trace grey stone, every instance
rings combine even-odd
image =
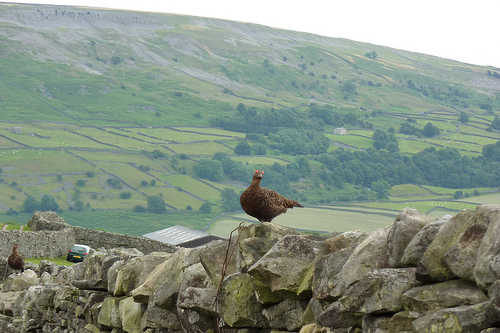
[[[151,271],[158,265],[172,256],[172,254],[161,252],[153,252],[144,256],[134,257],[128,260],[121,261],[125,263],[116,268],[117,274],[116,273],[115,287],[111,289],[111,281],[108,279],[108,290],[113,292],[114,296],[120,296],[125,295],[129,296],[131,292],[144,282]],[[116,263],[111,267],[115,267]]]
[[[273,223],[263,222],[265,223],[253,223],[243,228],[240,235],[240,240],[242,240],[253,237],[277,241],[287,235],[299,235],[300,233],[294,229],[286,227]]]
[[[234,239],[232,242],[226,241],[213,241],[200,252],[200,261],[214,285],[218,286],[221,284],[222,276],[222,269],[224,266],[224,277],[226,277],[237,272],[238,272],[237,265],[237,245]]]
[[[387,315],[367,315],[363,317],[361,326],[364,333],[382,333],[389,332],[389,328],[391,316]]]
[[[319,316],[316,321],[322,326],[336,329],[341,329],[350,328],[354,326],[359,326],[362,321],[363,315],[351,312],[347,312],[340,306],[339,302],[335,302],[326,307],[325,309]]]
[[[349,288],[363,277],[367,273],[375,269],[384,268],[388,268],[387,245],[387,236],[391,226],[375,231],[370,234],[359,244],[346,261],[337,277],[338,282],[330,293],[332,297],[337,298],[341,297],[345,292]]]
[[[332,293],[340,281],[337,277],[340,273],[344,265],[356,248],[367,235],[363,232],[347,232],[340,235],[332,237],[324,241],[321,245],[319,253],[314,262],[314,272],[312,285],[313,297],[317,299],[326,300],[335,300],[339,297],[339,293]]]
[[[263,308],[262,304],[257,300],[251,276],[246,273],[238,273],[229,276],[223,283],[218,300],[219,312],[225,323],[232,327],[267,327],[267,318],[262,314]]]
[[[413,332],[413,327],[412,322],[420,316],[419,314],[407,311],[402,311],[397,313],[391,318],[389,322],[388,329],[389,333],[408,332]]]
[[[252,237],[241,240],[238,244],[239,250],[237,253],[237,267],[239,271],[244,273],[248,271],[248,269],[266,254],[272,247],[276,242],[276,240],[263,238]]]
[[[489,219],[489,224],[477,252],[477,262],[473,270],[474,279],[481,288],[486,289],[497,280],[500,279],[500,245],[498,241],[500,234],[500,206],[487,205],[485,206],[481,206],[481,211],[485,211]]]
[[[294,331],[299,330],[303,323],[302,320],[307,306],[309,302],[306,300],[298,300],[286,299],[278,304],[269,307],[263,310],[263,314],[265,315],[269,322],[269,326],[274,329],[285,329],[289,331]]]
[[[0,313],[11,317],[14,315],[14,307],[19,298],[23,296],[24,293],[21,291],[9,291],[5,292],[0,292]]]
[[[109,297],[104,300],[102,306],[99,312],[98,319],[98,323],[107,329],[119,328],[120,330],[122,327],[122,319],[121,315],[120,306],[121,301],[125,299],[125,297],[118,298],[116,297]]]
[[[478,250],[482,243],[485,234],[490,224],[491,220],[496,218],[500,222],[499,216],[500,208],[488,206],[478,206],[471,217],[462,227],[461,229],[455,230],[456,236],[451,242],[444,252],[444,263],[453,273],[457,277],[471,281],[475,281],[474,274],[474,269],[478,260]]]
[[[197,258],[189,255],[194,251],[198,253],[200,250],[181,248],[171,256],[166,262],[167,263],[158,274],[152,285],[153,304],[165,309],[175,309],[178,295],[183,276],[183,273],[186,268],[196,263],[193,261]]]
[[[388,259],[388,263],[389,267],[403,267],[402,259],[405,251],[409,243],[420,230],[428,223],[435,221],[435,218],[431,217],[412,208],[405,208],[398,214],[388,233],[387,241]]]
[[[121,320],[121,326],[123,331],[131,333],[142,333],[141,325],[142,317],[145,311],[146,307],[144,304],[138,303],[134,301],[133,297],[128,297],[119,302],[119,309]]]
[[[430,311],[435,310],[454,307],[462,305],[471,305],[484,302],[488,300],[487,296],[483,293],[479,287],[472,283],[464,280],[451,280],[449,281],[417,287],[409,290],[403,295],[401,301],[406,310],[423,314]]]
[[[365,314],[378,313],[392,313],[404,310],[400,300],[404,292],[421,284],[415,277],[416,268],[387,268],[383,269],[377,269],[368,273],[349,289],[348,289],[344,295],[338,302],[341,309],[346,311]]]
[[[412,324],[415,332],[419,333],[436,332],[450,333],[459,332],[478,332],[489,327],[494,323],[498,321],[499,316],[490,301],[487,302],[465,306],[460,306],[452,308],[448,308],[430,312],[424,316],[414,320]]]
[[[300,235],[287,235],[278,241],[267,254],[258,261],[250,268],[248,272],[252,277],[269,286],[271,291],[289,292],[299,296],[312,294],[311,287],[313,272],[313,262],[317,253],[319,252],[320,242],[312,241]]]
[[[420,262],[417,267],[417,277],[420,281],[427,282],[440,282],[455,278],[456,276],[445,263],[444,258],[444,254],[450,247],[453,241],[457,236],[457,231],[463,229],[469,219],[473,216],[474,212],[470,210],[466,209],[458,213],[454,216],[440,228],[433,240],[424,253]]]
[[[452,216],[450,215],[446,215],[437,221],[426,224],[413,238],[408,245],[401,259],[401,264],[406,267],[412,266],[416,266],[421,260],[424,253],[432,241],[439,230]]]
[[[22,273],[14,273],[8,276],[4,282],[2,288],[2,290],[6,292],[15,291],[20,291],[28,289],[30,287],[39,283],[37,279],[38,277],[33,270],[28,269]]]

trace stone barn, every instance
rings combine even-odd
[[[334,135],[346,135],[346,131],[347,132],[345,128],[341,127],[339,128],[334,129]]]

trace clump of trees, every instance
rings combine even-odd
[[[382,149],[386,149],[390,152],[398,152],[399,150],[399,145],[396,137],[394,133],[387,133],[379,129],[377,129],[372,136],[373,142],[373,147],[378,150]]]
[[[402,155],[396,152],[391,153],[386,150],[367,149],[366,151],[349,151],[341,148],[329,153],[318,156],[317,160],[323,164],[330,172],[322,174],[324,184],[331,184],[335,182],[339,185],[346,183],[370,188],[378,181],[385,181],[391,186],[410,183],[428,185],[450,188],[462,188],[500,186],[500,156],[500,142],[493,145],[485,145],[481,156],[474,158],[467,156],[462,156],[456,148],[446,148],[438,150],[433,146],[411,156]]]
[[[50,211],[59,212],[60,208],[55,198],[52,195],[44,194],[39,202],[34,196],[28,196],[23,203],[23,211],[28,213],[32,213],[36,211]]]
[[[377,55],[376,51],[371,51],[373,52],[369,52],[365,54],[366,57],[370,59],[377,59],[378,57],[378,53]]]
[[[408,135],[416,135],[417,137],[421,137],[423,136],[431,138],[440,134],[440,129],[434,125],[430,122],[426,124],[422,130],[419,129],[412,124],[412,122],[407,121],[402,123],[400,127],[399,132],[400,133]]]
[[[115,189],[122,189],[122,184],[120,180],[116,178],[108,178],[106,181],[107,185]]]
[[[157,214],[161,214],[166,213],[166,204],[163,198],[159,196],[148,196],[147,199],[147,211],[153,213]]]
[[[247,141],[241,141],[235,149],[235,154],[246,155],[252,154],[263,155],[267,153],[267,148],[275,149],[285,154],[298,155],[314,155],[325,153],[328,147],[328,139],[323,133],[325,125],[340,127],[346,124],[365,126],[364,122],[358,119],[354,112],[342,113],[337,111],[331,106],[321,106],[313,104],[303,111],[290,108],[283,108],[278,110],[274,108],[266,109],[248,108],[240,103],[232,115],[211,119],[212,126],[220,127],[228,130],[247,133],[246,139],[259,142],[252,146]],[[349,87],[348,91],[354,92]]]
[[[495,116],[492,122],[491,127],[491,128],[496,130],[500,130],[500,118],[499,116]]]
[[[221,192],[222,204],[222,206],[225,211],[233,211],[237,210],[241,207],[240,203],[239,196],[233,189],[227,188]]]

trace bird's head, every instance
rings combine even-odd
[[[264,171],[260,170],[255,170],[255,172],[253,176],[253,179],[262,179],[263,177]]]
[[[13,249],[13,251],[16,251],[18,249],[19,245],[18,244],[14,244]]]

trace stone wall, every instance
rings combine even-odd
[[[271,223],[255,223],[241,229],[237,240],[213,242],[202,248],[189,249],[179,248],[175,253],[155,252],[144,254],[134,249],[109,249],[92,253],[83,262],[66,268],[44,263],[20,275],[11,274],[4,283],[0,295],[0,332],[140,332],[149,333],[172,332],[296,332],[306,333],[325,332],[345,333],[360,332],[485,332],[499,332],[500,326],[500,206],[480,206],[475,211],[467,210],[438,220],[412,209],[403,209],[391,226],[368,234],[358,231],[334,234],[328,238],[319,238]],[[235,254],[228,261],[227,253]]]
[[[33,231],[22,231],[14,230],[0,231],[0,257],[7,258],[12,252],[13,244],[19,244],[19,251],[25,258],[52,257],[59,257],[67,255],[70,248],[75,244],[84,244],[89,246],[94,249],[124,247],[135,248],[144,253],[148,253],[156,251],[173,252],[177,249],[175,246],[161,242],[141,237],[124,235],[72,226],[68,224],[54,212],[35,212],[28,224]]]

